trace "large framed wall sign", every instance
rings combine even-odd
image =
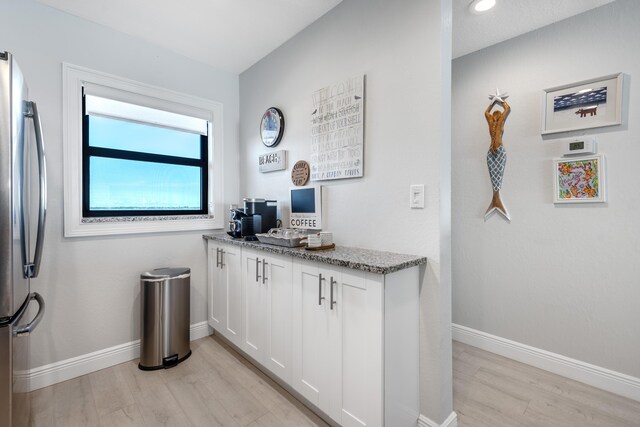
[[[549,134],[609,126],[622,124],[622,101],[623,73],[611,75],[562,86],[546,89],[544,96],[542,134]]]
[[[312,151],[310,160],[311,166],[311,180],[316,181],[363,177],[363,157],[364,141],[363,137],[364,99],[364,75],[359,75],[320,89],[312,94],[311,123],[311,135]]]

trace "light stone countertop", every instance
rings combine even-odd
[[[308,251],[302,247],[291,248],[267,244],[256,241],[245,241],[239,238],[233,238],[224,232],[215,232],[210,234],[204,234],[203,238],[207,240],[213,240],[228,244],[246,247],[272,253],[288,255],[299,258],[314,261],[380,274],[386,274],[419,265],[426,264],[428,258],[419,256],[349,247],[336,246],[334,250]]]

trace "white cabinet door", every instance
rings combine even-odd
[[[291,363],[292,340],[291,333],[292,311],[292,259],[288,256],[265,256],[264,252],[244,249],[242,256],[243,269],[242,273],[244,322],[241,348],[254,359],[285,381],[290,381],[292,368]]]
[[[272,255],[262,260],[265,271],[263,276],[266,299],[264,306],[264,323],[265,327],[264,340],[264,365],[272,372],[286,382],[290,382],[292,374],[292,306],[293,262],[290,256]]]
[[[224,284],[225,282],[227,299],[226,304],[226,326],[223,332],[226,338],[236,345],[240,346],[240,339],[242,320],[241,277],[241,251],[240,247],[228,245],[223,245],[221,255],[221,265],[223,277]]]
[[[295,260],[294,265],[293,305],[294,309],[293,324],[294,329],[293,334],[293,387],[307,399],[338,422],[340,417],[340,384],[339,379],[341,369],[339,365],[341,340],[339,324],[339,312],[337,308],[341,305],[338,285],[331,285],[332,270],[319,267],[316,263]],[[333,288],[333,308],[331,302],[331,288]]]
[[[209,302],[209,324],[226,338],[236,345],[240,345],[241,319],[241,272],[240,257],[241,251],[239,247],[209,242]]]
[[[263,344],[265,330],[264,317],[266,299],[265,292],[265,287],[263,283],[263,262],[262,254],[245,248],[242,253],[242,297],[243,325],[242,342],[240,346],[247,354],[260,363],[263,363]]]
[[[383,302],[384,276],[343,268],[340,278],[341,304],[340,308],[342,345],[341,359],[342,375],[340,381],[342,396],[340,422],[343,427],[383,427],[383,351],[383,333],[384,327]],[[403,331],[389,331],[393,333],[403,333]]]
[[[222,330],[226,315],[226,287],[222,282],[222,271],[220,267],[220,245],[210,239],[207,246],[208,248],[208,322],[211,327],[218,331]]]

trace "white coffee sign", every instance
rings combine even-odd
[[[268,172],[286,169],[286,150],[279,150],[277,151],[261,155],[260,155],[258,160],[260,172]]]
[[[363,143],[364,91],[364,74],[338,82],[312,93],[311,126],[312,153],[310,160],[312,181],[352,178],[363,176]]]

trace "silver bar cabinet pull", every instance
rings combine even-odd
[[[267,264],[266,260],[264,259],[263,258],[262,265],[262,284],[265,284],[266,279],[266,275],[265,271]]]
[[[216,268],[220,266],[220,259],[219,261],[220,255],[220,248],[216,248]]]
[[[256,277],[255,279],[258,284],[259,284],[260,280],[259,269],[260,261],[256,256]]]
[[[326,298],[322,296],[322,281],[326,279],[324,277],[323,279],[321,272],[319,275],[318,285],[319,283],[319,294],[318,305],[322,305],[322,300],[324,300]]]
[[[225,264],[224,263],[224,256],[225,252],[224,249],[221,248],[220,251],[220,267],[223,268],[224,268]]]
[[[338,282],[333,279],[333,275],[330,279],[330,307],[332,311],[334,307],[337,303],[334,299],[334,284],[336,284]]]

